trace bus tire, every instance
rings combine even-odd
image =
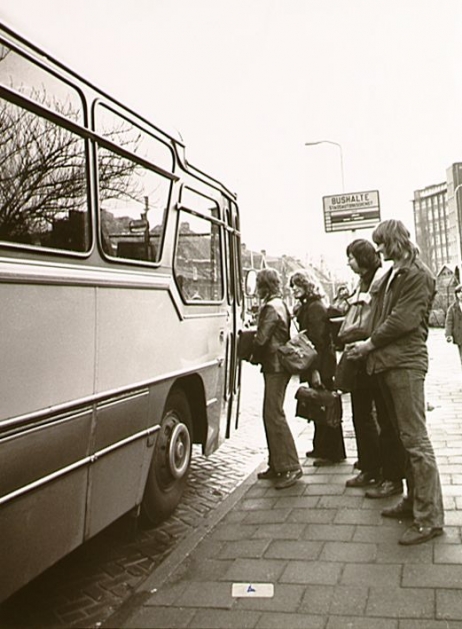
[[[152,460],[147,479],[142,505],[142,513],[144,517],[150,524],[157,524],[163,521],[171,515],[179,503],[185,488],[190,467],[193,439],[191,410],[186,396],[181,389],[174,389],[168,396],[163,417],[156,438]]]

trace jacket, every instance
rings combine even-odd
[[[453,337],[453,342],[458,345],[462,345],[462,312],[458,301],[454,301],[450,306],[447,312],[445,324],[445,335]]]
[[[428,323],[431,306],[435,295],[435,277],[424,263],[414,256],[393,275],[393,268],[381,278],[378,283],[374,283],[370,289],[374,305],[373,331],[370,338],[375,348],[367,357],[367,373],[378,373],[388,370],[401,368],[428,371],[428,353],[426,343],[428,335]]]
[[[253,342],[253,358],[252,362],[260,363],[262,372],[271,373],[287,373],[280,362],[277,349],[288,341],[290,337],[290,316],[286,305],[280,297],[273,296],[262,306],[258,316],[257,330]]]
[[[332,388],[332,380],[335,374],[336,362],[336,356],[331,333],[328,311],[321,298],[315,297],[303,299],[295,314],[300,331],[304,330],[306,335],[317,351],[318,355],[310,370],[319,370],[322,383],[328,388]],[[301,381],[309,381],[308,374],[301,374]]]

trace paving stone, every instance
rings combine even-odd
[[[161,607],[151,608],[141,607],[128,621],[124,623],[124,629],[164,629],[167,627],[170,629],[181,629],[187,627],[195,614],[195,610],[169,607]]]
[[[398,621],[391,619],[384,619],[374,618],[372,628],[371,625],[371,618],[356,617],[353,615],[349,616],[330,616],[325,629],[401,629],[401,627],[398,628]]]
[[[256,582],[275,583],[279,578],[286,566],[287,562],[283,560],[269,559],[236,559],[225,574],[223,578],[228,581],[249,583]]]
[[[376,544],[346,542],[330,541],[325,543],[319,558],[320,561],[347,562],[371,562],[375,561],[377,550]]]
[[[351,563],[346,565],[342,573],[340,584],[347,585],[372,585],[381,587],[399,585],[400,583],[402,565],[396,565],[360,564]]]
[[[462,596],[460,590],[438,589],[440,590],[436,590],[436,617],[440,619],[449,620],[457,620],[462,621]]]
[[[292,561],[287,566],[278,582],[284,583],[319,584],[332,585],[338,582],[342,571],[342,565],[334,563],[315,561]]]
[[[243,611],[239,610],[228,611],[226,610],[201,610],[197,612],[188,626],[193,629],[252,629],[257,626],[261,613],[248,610]]]
[[[222,559],[251,558],[258,558],[263,556],[269,544],[269,540],[255,540],[230,541],[226,542],[223,546],[219,556]]]
[[[333,526],[330,524],[309,524],[304,531],[303,538],[307,540],[320,540],[324,541],[341,540],[347,541],[352,539],[354,534],[355,529],[355,525],[339,525]]]
[[[265,558],[288,559],[311,560],[318,559],[323,546],[323,542],[315,542],[283,540],[275,540],[270,543],[264,554]]]
[[[300,614],[293,614],[268,612],[262,614],[256,626],[257,629],[324,629],[326,620],[325,617]]]
[[[408,619],[410,620],[401,619],[399,623],[399,629],[461,629],[461,624],[459,621],[441,620],[427,620],[423,619],[417,620]],[[375,618],[374,621],[375,624]]]
[[[403,570],[402,583],[403,587],[446,588],[462,589],[462,571],[459,565],[444,565],[404,565]]]
[[[306,526],[304,523],[289,523],[285,522],[283,526],[276,524],[261,525],[257,527],[251,538],[257,539],[259,538],[276,540],[281,539],[290,539],[297,540],[301,538]]]
[[[435,611],[435,598],[433,589],[423,589],[392,587],[371,587],[365,615],[382,617],[427,618],[433,618]]]

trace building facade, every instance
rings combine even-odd
[[[428,186],[414,192],[413,206],[416,240],[420,250],[422,258],[437,276],[444,266],[460,271],[462,255],[461,251],[462,213],[462,163],[454,163],[446,170],[446,182]]]

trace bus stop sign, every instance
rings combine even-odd
[[[337,195],[323,197],[324,218],[325,232],[331,232],[370,228],[374,227],[380,220],[379,191],[365,191],[367,192],[344,193]]]

